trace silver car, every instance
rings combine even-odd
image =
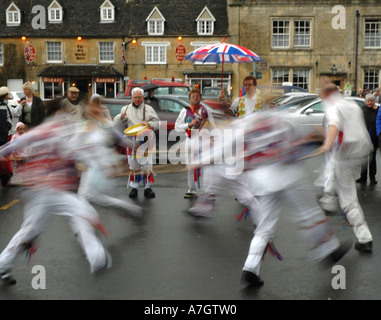
[[[323,124],[325,113],[323,102],[318,96],[314,99],[303,99],[287,105],[283,105],[279,110],[279,111],[284,113],[284,117],[295,125],[298,134],[305,136],[311,134],[316,134],[320,139],[324,132]],[[344,98],[355,102],[361,107],[365,106],[365,99],[360,98],[356,97],[346,97]]]

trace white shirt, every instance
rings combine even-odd
[[[249,98],[246,94],[244,97],[245,111],[245,115],[253,114],[255,106],[257,102],[257,96],[256,94],[251,98]],[[236,115],[238,111],[239,99],[241,98],[236,98],[233,102],[230,108],[233,112]]]

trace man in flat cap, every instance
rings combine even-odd
[[[80,90],[76,87],[72,86],[67,91],[67,97],[62,100],[61,103],[64,107],[63,112],[73,115],[75,120],[79,121],[83,119],[85,114],[85,110],[79,102],[79,94]]]

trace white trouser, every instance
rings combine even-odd
[[[334,180],[335,180],[336,190],[341,208],[344,212],[348,221],[352,226],[354,232],[359,242],[364,243],[372,241],[372,236],[365,220],[364,215],[357,196],[356,179],[359,175],[361,168],[360,166],[346,161],[336,161],[335,169],[334,171],[335,175]]]
[[[255,230],[254,236],[251,242],[248,255],[244,265],[243,270],[249,271],[258,275],[263,254],[267,245],[274,237],[276,226],[279,216],[284,204],[287,202],[291,204],[292,208],[290,212],[286,217],[290,219],[296,227],[299,238],[309,252],[310,258],[314,261],[319,261],[323,259],[336,249],[339,245],[339,241],[333,234],[326,217],[318,204],[313,192],[312,186],[303,181],[299,181],[280,191],[258,197],[260,211],[256,213],[257,226]]]
[[[116,198],[110,195],[114,191],[116,187],[115,183],[115,179],[105,177],[103,173],[100,168],[94,167],[90,167],[87,171],[82,172],[78,192],[79,196],[80,195],[89,201],[98,205],[106,207],[112,207],[121,210],[126,210],[132,213],[141,213],[141,208],[129,201]]]
[[[251,217],[255,225],[257,223],[256,218],[256,213],[258,210],[258,202],[251,192],[250,193],[249,188],[246,182],[246,174],[232,175],[227,175],[226,170],[227,167],[224,165],[215,165],[212,167],[213,173],[213,183],[209,185],[207,193],[212,194],[225,194],[226,192],[230,192],[234,194],[238,202],[242,205],[249,209]]]
[[[44,231],[47,227],[51,213],[68,217],[72,230],[76,235],[90,265],[90,271],[94,272],[106,265],[106,253],[100,240],[97,236],[93,224],[99,223],[99,218],[97,213],[93,207],[85,200],[76,194],[70,192],[50,190],[24,190],[23,195],[25,202],[24,221],[20,229],[14,236],[0,255],[0,272],[5,272],[10,270],[17,256],[23,249],[23,245],[32,241]]]
[[[137,174],[145,174],[148,176],[151,172],[152,174],[152,154],[147,157],[143,159],[141,158],[137,158],[136,159],[134,155],[128,155],[127,157],[130,169],[131,170]],[[138,188],[139,186],[139,182],[133,179],[129,179],[129,186],[133,188]],[[145,181],[144,182],[145,189],[149,188],[151,187],[151,183],[147,177]]]
[[[213,167],[209,165],[199,168],[199,172],[200,176],[198,178],[198,174],[197,169],[188,169],[187,175],[188,189],[188,193],[197,193],[197,189],[198,190],[203,193],[210,194],[214,193],[211,188],[214,178]]]

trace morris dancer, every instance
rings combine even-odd
[[[298,156],[293,127],[288,122],[283,121],[280,114],[268,111],[264,112],[257,112],[242,119],[233,121],[237,128],[244,130],[244,135],[240,137],[234,137],[225,143],[231,143],[240,139],[244,139],[244,163],[249,189],[258,201],[255,213],[256,228],[243,269],[241,283],[256,287],[264,285],[259,276],[260,265],[264,253],[274,237],[276,226],[285,201],[294,206],[287,217],[294,223],[301,241],[309,251],[311,257],[315,262],[322,261],[328,264],[336,263],[349,249],[351,245],[347,242],[341,245],[335,235],[324,213],[318,204],[315,195],[303,169],[295,160]],[[214,152],[221,152],[223,148]]]
[[[80,127],[78,134],[79,149],[85,144],[91,152],[86,153],[92,157],[104,157],[104,154],[98,152],[104,152],[104,148],[108,148],[109,152],[107,156],[111,164],[120,161],[121,155],[114,150],[115,145],[125,146],[131,144],[130,139],[119,133],[114,130],[112,121],[107,118],[104,114],[104,110],[97,95],[93,95],[90,100],[90,104],[86,108],[86,119]],[[114,178],[106,176],[104,172],[99,167],[97,163],[91,162],[92,166],[87,168],[81,173],[80,184],[78,189],[78,193],[89,201],[104,207],[111,207],[118,210],[123,216],[127,216],[134,219],[141,217],[142,208],[127,200],[114,197],[112,194],[116,187]],[[99,144],[100,148],[96,148]]]
[[[144,103],[144,91],[140,88],[134,88],[132,91],[132,103],[122,108],[120,113],[113,120],[115,128],[122,133],[127,128],[137,125],[148,126],[151,130],[148,131],[148,138],[154,140],[154,131],[158,130],[160,125],[160,121],[154,109],[149,105]],[[134,148],[129,148],[127,157],[130,168],[132,172],[129,178],[128,186],[133,187],[128,197],[135,198],[138,196],[138,188],[141,181],[144,183],[144,196],[148,198],[154,198],[155,194],[151,188],[151,184],[154,182],[152,166],[152,154],[142,157],[138,159]]]
[[[190,151],[190,158],[188,162],[192,162],[193,161],[192,157],[198,156],[198,151],[200,150],[191,150],[191,138],[200,140],[199,131],[192,131],[196,129],[201,130],[207,121],[213,121],[207,110],[200,104],[202,98],[200,90],[197,88],[193,88],[189,93],[189,97],[190,105],[181,110],[175,122],[175,131],[186,133],[186,150]],[[188,191],[183,197],[187,199],[193,199],[197,197],[197,191],[202,189],[200,181],[201,173],[200,168],[196,168],[192,169],[189,169],[187,178],[188,184]],[[207,190],[212,178],[210,167],[203,171],[204,178],[203,176],[204,191]],[[197,137],[192,137],[192,132],[197,133]],[[195,151],[197,154],[191,154]]]
[[[364,252],[372,253],[373,239],[357,196],[356,179],[360,174],[361,170],[361,165],[368,159],[368,155],[373,152],[374,148],[367,131],[362,111],[355,103],[345,100],[337,90],[337,87],[333,83],[329,83],[324,86],[321,94],[323,99],[326,111],[327,125],[327,132],[325,140],[320,150],[322,152],[332,151],[334,183],[341,209],[343,210],[346,219],[352,227],[357,240],[355,244],[355,249]],[[327,204],[327,202],[321,202],[322,205]]]
[[[18,254],[25,250],[32,252],[36,238],[46,229],[51,213],[68,217],[70,225],[80,244],[90,265],[90,272],[94,273],[102,268],[111,266],[111,257],[97,235],[97,230],[105,230],[95,209],[82,197],[77,194],[79,176],[75,165],[77,161],[89,166],[94,161],[101,170],[107,170],[117,163],[111,163],[112,158],[104,157],[93,157],[88,155],[89,145],[82,145],[77,139],[77,124],[62,111],[62,106],[57,102],[53,102],[48,108],[46,121],[0,149],[0,158],[28,146],[28,157],[19,167],[17,174],[22,175],[23,190],[22,195],[25,201],[24,223],[0,255],[0,274],[3,282],[13,285],[16,281],[11,274],[11,268]],[[109,154],[107,149],[97,144],[96,149],[102,154]]]

